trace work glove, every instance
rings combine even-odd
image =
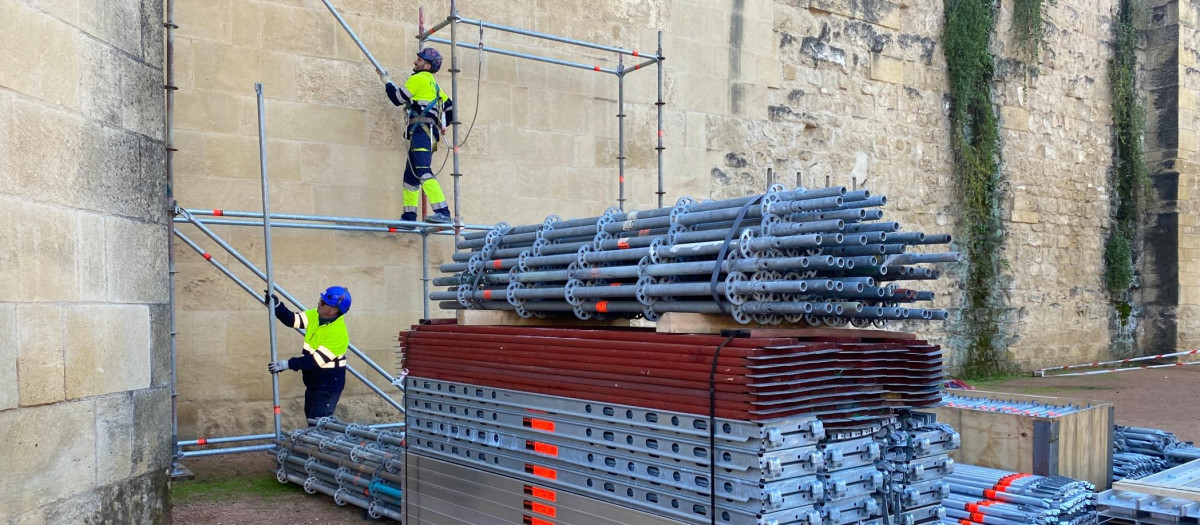
[[[274,374],[282,372],[288,370],[288,360],[281,360],[279,361],[275,361],[268,364],[268,371]]]
[[[389,75],[385,72],[379,74],[382,82],[386,84],[393,84],[393,82]]]
[[[275,294],[271,294],[268,290],[264,290],[264,304],[271,307],[276,307],[281,304],[279,297]]]

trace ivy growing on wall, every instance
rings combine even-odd
[[[1037,62],[1044,40],[1045,32],[1045,24],[1042,13],[1044,4],[1054,5],[1057,0],[1014,0],[1013,25],[1014,39],[1019,50],[1027,55],[1032,62]]]
[[[956,184],[962,209],[961,237],[968,264],[965,289],[964,326],[967,332],[967,352],[963,371],[966,376],[974,378],[995,376],[1005,371],[1002,349],[998,347],[1000,314],[1001,310],[998,281],[1002,264],[1000,249],[1004,237],[999,212],[999,136],[991,89],[994,72],[994,60],[988,44],[995,24],[990,0],[944,0],[945,18],[943,40],[949,75],[951,100],[950,122],[957,180]]]
[[[1115,29],[1115,54],[1111,71],[1113,114],[1115,135],[1114,168],[1112,177],[1113,221],[1105,246],[1105,282],[1112,302],[1124,321],[1132,309],[1131,289],[1134,281],[1133,257],[1139,219],[1144,206],[1142,189],[1149,185],[1148,176],[1143,157],[1143,138],[1145,123],[1145,111],[1138,99],[1136,91],[1136,47],[1138,36],[1137,26],[1144,15],[1144,8],[1138,0],[1122,0]]]

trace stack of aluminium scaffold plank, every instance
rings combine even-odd
[[[804,336],[740,337],[664,334],[643,331],[442,325],[421,325],[401,336],[407,364],[406,401],[410,458],[410,462],[434,460],[506,479],[513,488],[507,507],[525,523],[577,523],[586,505],[617,505],[675,523],[843,525],[853,523],[928,523],[942,518],[943,478],[953,467],[943,453],[957,444],[957,434],[906,411],[938,402],[937,385],[942,376],[939,349],[909,336],[849,331],[813,331]],[[420,511],[445,516],[459,483],[438,473],[440,497],[428,497],[414,485],[408,494],[410,506],[421,496]],[[532,495],[538,491],[585,499],[568,509]]]

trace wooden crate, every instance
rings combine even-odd
[[[940,407],[934,409],[938,421],[951,425],[960,433],[962,446],[950,455],[956,462],[973,465],[1044,475],[1060,475],[1091,482],[1099,489],[1110,487],[1113,456],[1113,405],[1109,403],[1063,398],[977,391],[953,390],[953,394],[966,397],[1021,401],[1033,401],[1053,405],[1073,405],[1084,407],[1080,411],[1057,417],[1041,417],[958,408]]]

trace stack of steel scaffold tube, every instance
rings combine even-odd
[[[1095,488],[1090,483],[1060,476],[1044,476],[959,464],[947,479],[950,485],[950,494],[943,502],[947,515],[944,522],[964,525],[973,523],[985,525],[1085,525],[1098,523]]]
[[[1067,415],[1078,412],[1083,408],[1073,405],[1053,405],[1035,401],[997,399],[961,396],[946,392],[943,396],[943,402],[945,406],[953,408],[960,408],[983,411],[1053,418]]]
[[[1112,480],[1116,481],[1124,479],[1139,479],[1167,469],[1167,462],[1162,459],[1144,454],[1127,452],[1113,452],[1113,465]]]
[[[942,501],[949,495],[950,489],[946,479],[954,470],[954,462],[948,454],[960,446],[960,435],[948,425],[936,423],[933,414],[912,413],[901,418],[899,427],[886,436],[887,451],[881,464],[886,473],[888,484],[884,497],[888,508],[891,515],[900,515],[890,523],[905,525],[936,522],[947,516]]]
[[[933,300],[933,292],[900,287],[899,282],[936,279],[941,272],[920,264],[954,262],[961,258],[957,252],[910,253],[912,246],[948,244],[950,235],[900,231],[899,223],[882,221],[886,198],[842,187],[788,190],[775,184],[765,195],[703,202],[682,198],[674,207],[627,213],[614,208],[599,217],[565,220],[552,216],[540,224],[511,227],[502,223],[488,232],[465,234],[451,263],[440,266],[442,272],[454,275],[434,279],[434,285],[450,288],[428,294],[444,309],[485,309],[514,311],[523,317],[644,317],[652,321],[667,312],[726,314],[743,323],[775,324],[805,320],[810,324],[880,326],[888,320],[945,320],[947,311],[916,306]]]
[[[1116,425],[1114,433],[1114,447],[1117,452],[1140,454],[1163,460],[1165,464],[1162,470],[1200,459],[1200,448],[1195,447],[1191,442],[1180,441],[1173,433],[1155,429]]]
[[[307,493],[322,493],[332,497],[338,505],[352,504],[366,510],[371,517],[403,521],[402,499],[404,433],[378,430],[355,424],[345,424],[333,418],[322,418],[308,422],[315,426],[286,433],[286,438],[279,441],[277,480],[283,483],[290,482],[302,485]]]
[[[948,451],[952,440],[944,435],[932,438],[924,427],[905,430],[896,418],[878,418],[871,424],[843,430],[827,430],[817,418],[802,416],[756,421],[720,418],[429,379],[408,376],[406,404],[411,455],[474,467],[490,475],[526,483],[525,493],[564,491],[688,524],[846,525],[853,523],[882,524],[886,512],[907,524],[935,522],[941,515],[937,507],[945,490],[938,480],[944,468],[921,469],[920,462]],[[908,478],[891,476],[880,466],[886,441],[880,437],[900,432],[911,450],[922,450],[906,462]],[[893,489],[905,503],[889,509],[886,494]],[[447,502],[437,501],[421,508],[434,513]],[[555,512],[554,503],[540,502],[543,508]]]

